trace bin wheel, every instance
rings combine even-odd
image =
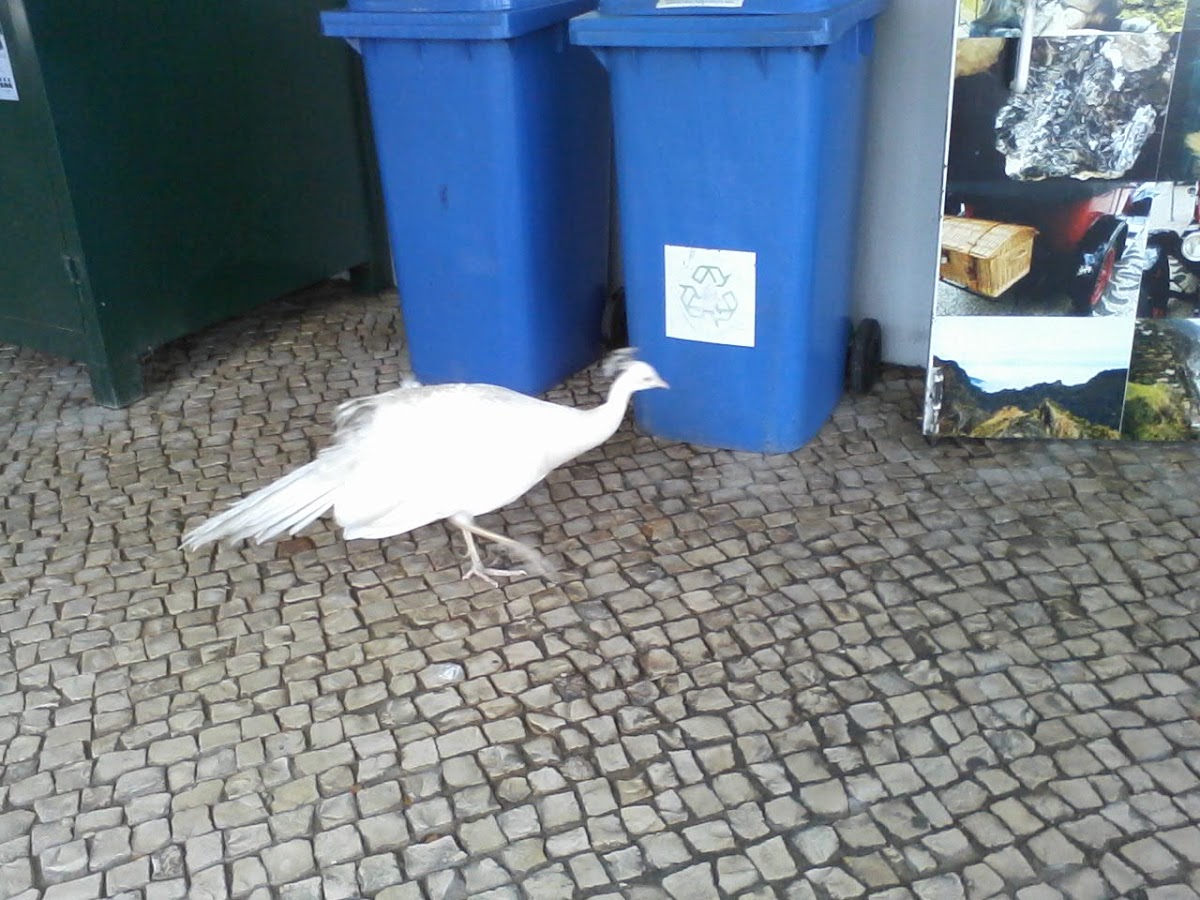
[[[625,295],[625,290],[621,288],[611,295],[603,310],[601,325],[601,333],[603,344],[608,351],[626,347],[629,343]]]
[[[861,321],[852,336],[849,354],[849,377],[851,390],[858,394],[868,393],[879,378],[882,366],[882,335],[880,323],[871,317]]]

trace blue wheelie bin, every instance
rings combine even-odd
[[[324,34],[349,39],[362,55],[404,324],[416,378],[427,383],[466,381],[493,383],[538,394],[596,359],[602,350],[601,319],[607,294],[611,127],[607,76],[591,52],[570,45],[567,32],[569,18],[593,8],[596,0],[351,0],[347,8],[321,14]]]
[[[639,424],[654,435],[722,448],[770,452],[791,452],[811,439],[829,417],[842,393],[849,333],[849,306],[863,141],[866,86],[876,18],[885,0],[600,0],[599,8],[571,22],[571,41],[594,50],[610,72],[630,342],[662,373],[672,390],[639,394],[634,404]]]

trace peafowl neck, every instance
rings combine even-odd
[[[617,431],[624,417],[632,392],[618,383],[613,385],[606,400],[599,405],[586,410],[578,411],[581,421],[581,426],[574,435],[570,447],[564,447],[561,459],[553,461],[554,466],[560,465],[604,443]]]
[[[610,388],[608,396],[604,402],[591,411],[603,424],[597,427],[603,429],[603,436],[598,443],[608,440],[618,429],[624,417],[633,393],[629,385],[619,378]]]

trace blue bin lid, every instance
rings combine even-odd
[[[845,0],[838,2],[823,0],[743,0],[743,7],[723,6],[688,7],[668,5],[651,10],[650,5],[679,3],[684,0],[600,0],[601,11],[607,3],[641,4],[647,7],[639,14],[610,14],[602,11],[587,13],[572,20],[570,27],[571,39],[574,44],[598,47],[810,47],[830,45],[859,23],[878,15],[888,0]],[[820,11],[787,12],[781,10],[789,5],[820,6]],[[736,0],[709,0],[730,4]]]
[[[328,36],[347,38],[356,48],[361,40],[497,40],[513,38],[562,22],[595,8],[596,0],[354,0],[347,9],[321,12],[322,33]]]
[[[878,0],[865,4],[859,0],[599,0],[598,11],[606,15],[813,15],[839,18],[847,14],[856,20],[879,14],[887,0]],[[865,5],[874,9],[869,12],[857,11]]]
[[[344,8],[344,12],[359,13],[380,13],[384,14],[399,13],[456,13],[497,12],[532,9],[559,5],[563,0],[348,0]],[[594,0],[589,6],[595,8]]]

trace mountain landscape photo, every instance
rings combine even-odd
[[[1082,384],[1066,385],[1060,381],[1036,384],[1018,389],[1010,388],[988,392],[982,389],[958,362],[933,356],[933,364],[941,373],[941,391],[937,430],[938,434],[985,438],[1114,439],[1120,437],[1121,414],[1128,369],[1116,368],[1101,371]]]

